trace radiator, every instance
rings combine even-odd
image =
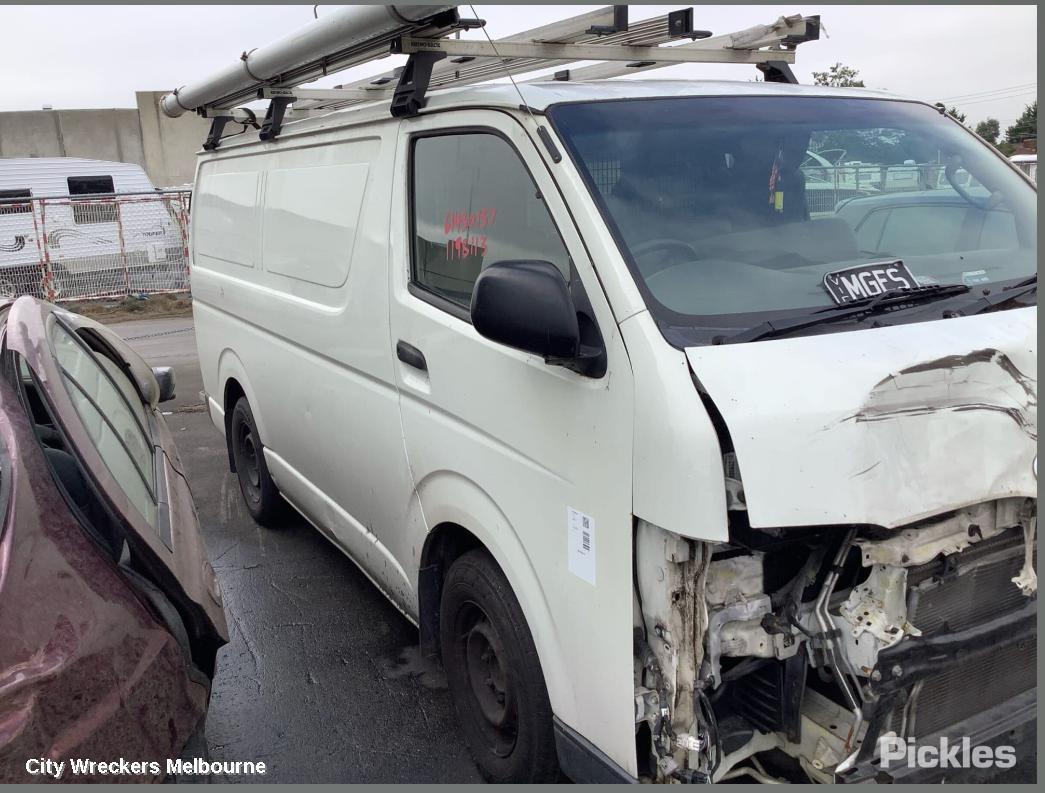
[[[1027,601],[1012,580],[1020,571],[1024,557],[1023,534],[1016,530],[974,545],[961,554],[912,568],[909,572],[908,620],[926,635],[940,631],[959,631],[1021,608]],[[883,727],[906,737],[922,738],[944,730],[1036,686],[1036,637],[959,664],[914,686],[907,701],[897,705]]]

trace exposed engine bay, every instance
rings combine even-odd
[[[689,540],[639,519],[634,532],[635,719],[638,768],[643,779],[662,782],[781,781],[800,782],[887,781],[877,764],[881,737],[920,741],[938,735],[970,735],[995,707],[1026,701],[1034,708],[1036,644],[1035,499],[1006,498],[965,508],[897,529],[857,526],[777,530],[751,529],[738,520],[728,544]]]

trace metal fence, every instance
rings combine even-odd
[[[889,193],[951,189],[941,164],[904,164],[900,165],[812,163],[811,157],[799,170],[802,179],[806,208],[811,218],[820,218],[833,215],[838,205],[848,199],[880,195]],[[707,207],[699,195],[705,187],[706,178],[696,161],[682,159],[669,178],[678,180],[665,189],[678,207]],[[603,196],[613,196],[623,176],[621,160],[612,159],[591,162],[588,167],[595,185]],[[956,178],[963,187],[976,185],[967,172],[959,171]],[[712,186],[720,189],[727,186],[728,180],[722,176],[722,182]],[[753,200],[762,201],[760,187]]]
[[[840,202],[853,198],[903,192],[951,189],[943,165],[933,164],[891,165],[864,164],[848,165],[831,166],[815,165],[805,165],[800,169],[803,177],[806,203],[810,217],[817,218],[832,215]],[[976,186],[975,182],[967,172],[960,169],[954,177],[962,187]]]
[[[14,297],[27,294],[53,301],[184,291],[189,289],[188,246],[190,191],[157,191],[152,193],[82,196],[0,198],[0,297]]]

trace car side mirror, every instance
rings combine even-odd
[[[541,356],[550,363],[576,359],[580,349],[580,331],[576,311],[566,282],[558,268],[546,261],[513,260],[497,262],[483,269],[475,282],[470,310],[472,324],[480,335],[493,341]]]
[[[175,396],[175,374],[172,367],[152,367],[152,373],[157,382],[158,388],[158,404],[172,400]]]

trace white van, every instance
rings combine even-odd
[[[632,80],[615,82],[532,82],[435,91],[417,116],[393,119],[383,103],[286,123],[276,141],[244,133],[199,156],[191,238],[195,326],[208,406],[253,517],[276,526],[285,500],[349,556],[419,629],[423,649],[441,655],[463,732],[485,777],[497,781],[553,780],[560,769],[577,781],[718,781],[736,778],[844,781],[933,773],[896,759],[910,744],[963,736],[989,746],[1025,740],[1035,726],[1036,326],[1036,191],[996,151],[929,105],[873,91],[778,84]],[[946,170],[936,201],[875,193],[866,211],[810,218],[801,166],[811,152],[841,148],[863,163],[928,162]],[[955,178],[959,166],[976,178],[972,189]]]
[[[166,262],[183,260],[182,226],[173,215],[173,206],[162,200],[141,166],[130,163],[73,158],[0,158],[0,297],[13,297],[26,293],[44,297],[65,298],[157,288],[156,277],[169,277]],[[51,284],[43,283],[45,261],[50,271]]]

